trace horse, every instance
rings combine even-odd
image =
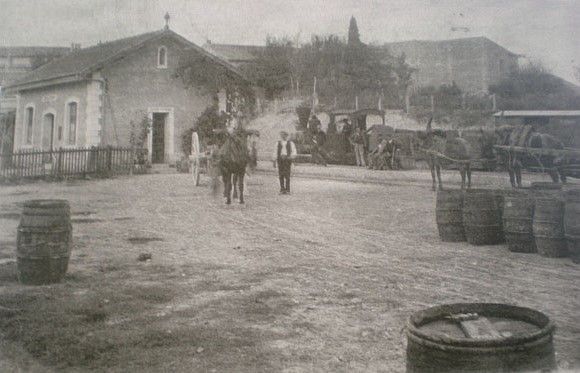
[[[467,180],[467,189],[471,188],[471,168],[472,154],[471,147],[468,141],[462,138],[447,138],[447,135],[441,130],[433,130],[431,126],[433,118],[430,118],[427,124],[426,130],[423,136],[424,138],[423,149],[426,154],[426,160],[430,168],[432,179],[432,191],[438,190],[436,181],[438,181],[439,190],[443,190],[443,186],[441,178],[441,167],[453,163],[458,164],[459,170],[461,177],[461,190],[465,189]]]
[[[258,135],[257,131],[249,131],[241,128],[237,128],[232,131],[226,131],[226,137],[224,142],[218,151],[218,166],[224,185],[224,196],[226,199],[226,204],[231,204],[232,194],[232,186],[234,190],[234,198],[238,197],[237,193],[239,189],[239,203],[244,205],[244,178],[246,173],[246,169],[250,160],[250,154],[248,150],[247,138],[251,135]]]
[[[512,188],[522,188],[522,169],[526,166],[540,166],[545,172],[549,174],[554,183],[567,183],[567,176],[564,170],[565,163],[562,158],[549,156],[541,156],[537,157],[529,154],[520,154],[507,150],[509,151],[497,151],[498,160],[506,166],[509,175]],[[497,145],[526,147],[534,149],[564,149],[563,143],[553,136],[537,132],[533,127],[528,125],[515,127],[501,128],[496,130],[496,141]]]

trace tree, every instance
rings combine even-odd
[[[534,110],[556,110],[577,109],[580,105],[580,98],[568,84],[564,80],[553,75],[546,68],[539,64],[535,63],[519,68],[509,76],[498,83],[490,86],[489,92],[496,95],[501,109],[521,110],[523,109]]]
[[[356,19],[355,19],[353,15],[350,20],[350,22],[348,34],[348,44],[350,45],[361,44],[359,32]]]

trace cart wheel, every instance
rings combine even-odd
[[[199,138],[197,133],[193,131],[192,136],[192,142],[191,169],[194,185],[195,186],[199,186],[200,176],[200,162],[201,158]]]

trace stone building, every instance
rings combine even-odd
[[[386,43],[383,47],[393,55],[398,56],[404,53],[408,64],[417,69],[414,75],[415,85],[420,87],[425,86],[439,86],[444,84],[451,85],[454,81],[462,91],[470,93],[487,92],[490,84],[496,83],[507,76],[518,67],[518,55],[509,51],[486,37],[469,38],[435,41],[424,41],[416,40],[390,43]]]
[[[118,146],[129,146],[133,137],[148,130],[144,146],[148,149],[149,160],[153,163],[174,163],[181,155],[181,137],[207,107],[215,103],[216,93],[194,84],[188,84],[176,73],[190,61],[195,61],[195,67],[201,75],[210,68],[217,66],[226,79],[245,81],[244,77],[231,64],[196,45],[169,29],[165,29],[100,44],[90,47],[76,50],[33,71],[8,88],[17,96],[17,107],[14,149],[38,148],[47,149],[109,145]]]

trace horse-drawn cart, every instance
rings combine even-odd
[[[199,136],[197,132],[193,132],[192,135],[191,147],[190,164],[190,168],[194,183],[195,186],[199,186],[200,180],[200,174],[203,172],[210,175],[212,171],[211,156],[212,158],[212,149],[207,149],[202,152]]]
[[[527,157],[536,161],[539,165],[541,169],[544,169],[544,165],[546,158],[552,165],[557,158],[559,160],[557,168],[558,167],[561,173],[565,173],[567,176],[580,177],[580,149],[570,148],[559,149],[551,148],[539,148],[516,146],[494,145],[494,149],[504,153],[519,156]]]

